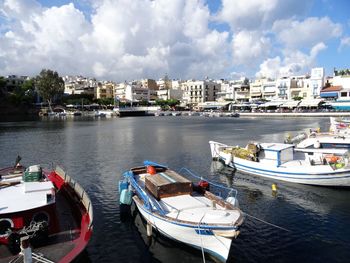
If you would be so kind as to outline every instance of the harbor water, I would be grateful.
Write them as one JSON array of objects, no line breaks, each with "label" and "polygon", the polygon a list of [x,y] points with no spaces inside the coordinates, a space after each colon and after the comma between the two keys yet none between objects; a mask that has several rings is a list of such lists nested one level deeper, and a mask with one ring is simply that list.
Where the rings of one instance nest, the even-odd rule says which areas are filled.
[{"label": "harbor water", "polygon": [[[329,118],[209,118],[198,116],[166,116],[99,119],[87,119],[81,118],[61,120],[57,119],[49,120],[0,123],[0,168],[14,164],[17,155],[21,156],[23,165],[40,164],[47,169],[59,164],[84,187],[93,202],[94,210],[94,230],[93,237],[80,262],[202,262],[202,255],[200,251],[167,239],[155,231],[150,239],[146,234],[146,225],[136,209],[132,209],[132,216],[126,220],[120,220],[118,182],[123,172],[134,166],[138,166],[145,160],[150,160],[167,165],[174,170],[187,167],[197,174],[216,182],[236,188],[241,208],[247,215],[238,238],[233,241],[228,262],[350,262],[350,190],[309,186],[272,181],[232,171],[226,168],[219,162],[212,162],[208,141],[213,140],[232,145],[244,145],[250,141],[271,142],[282,142],[288,133],[294,135],[308,128],[327,130],[329,126]],[[273,194],[270,186],[276,182],[277,192]],[[206,262],[216,261],[207,255]]]}]

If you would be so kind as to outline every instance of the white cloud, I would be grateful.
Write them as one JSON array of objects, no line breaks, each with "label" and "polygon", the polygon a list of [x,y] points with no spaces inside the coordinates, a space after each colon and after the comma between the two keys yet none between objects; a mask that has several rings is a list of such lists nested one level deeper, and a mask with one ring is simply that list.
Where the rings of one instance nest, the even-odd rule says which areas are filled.
[{"label": "white cloud", "polygon": [[350,47],[350,37],[343,37],[341,40],[338,50],[339,51],[340,51],[347,47]]},{"label": "white cloud", "polygon": [[268,38],[264,37],[257,31],[240,31],[234,36],[232,41],[233,57],[233,63],[237,65],[251,65],[253,62],[258,60],[262,57],[267,54],[270,47],[270,41]]},{"label": "white cloud", "polygon": [[0,74],[24,74],[35,75],[43,68],[50,68],[56,70],[61,74],[81,74],[109,79],[120,80],[148,77],[157,78],[167,73],[172,77],[192,78],[203,77],[203,73],[214,78],[220,75],[228,68],[229,47],[228,32],[219,32],[208,27],[210,16],[208,8],[202,0],[182,0],[174,1],[162,0],[152,1],[136,0],[132,1],[124,0],[115,1],[109,0],[102,0],[93,3],[93,11],[89,20],[72,4],[63,5],[59,7],[43,8],[38,2],[31,0],[32,7],[28,16],[22,16],[28,7],[26,0],[14,1],[6,0],[1,9],[11,23],[8,24],[9,28],[0,38],[1,49],[0,54]]},{"label": "white cloud", "polygon": [[273,78],[273,79],[277,77],[278,76],[281,65],[281,58],[278,56],[274,58],[269,58],[264,61],[260,66],[260,68],[259,72],[256,73],[256,77],[260,77]]},{"label": "white cloud", "polygon": [[283,76],[287,76],[299,74],[304,74],[310,71],[311,67],[315,66],[316,59],[318,54],[323,50],[327,48],[324,43],[320,42],[312,47],[309,54],[302,53],[301,51],[288,49],[284,50],[284,60],[279,56],[272,58],[267,59],[262,63],[260,65],[260,70],[256,74],[257,77],[261,77],[276,78]]},{"label": "white cloud", "polygon": [[[295,72],[310,64],[307,60],[316,61],[318,55],[329,39],[340,37],[342,30],[341,26],[333,22],[328,18],[308,18],[300,20],[313,0],[300,1],[290,0],[251,0],[247,1],[223,0],[222,5],[217,14],[211,14],[205,0],[101,0],[95,1],[85,0],[83,4],[91,11],[85,14],[72,3],[55,7],[44,7],[34,0],[0,0],[1,25],[0,26],[0,75],[15,74],[37,75],[43,67],[58,71],[61,75],[70,74],[79,74],[106,79],[121,81],[147,77],[156,79],[168,73],[171,78],[203,78],[204,76],[225,78],[233,71],[242,71],[241,66],[249,66],[249,75],[256,70],[256,65],[260,65],[260,72],[264,73],[275,72],[278,64],[286,72]],[[214,24],[218,20],[231,27],[216,28]],[[345,37],[340,44],[340,48],[347,46],[349,41]],[[299,51],[307,49],[309,54]],[[273,57],[264,61],[268,57]]]},{"label": "white cloud", "polygon": [[222,0],[222,8],[218,15],[218,19],[228,23],[234,31],[243,29],[248,30],[256,30],[259,28],[268,28],[276,20],[284,18],[294,17],[303,14],[309,8],[312,3],[311,0],[300,1],[290,0],[285,0],[281,1],[277,0],[250,0],[246,1],[236,0]]},{"label": "white cloud", "polygon": [[342,27],[340,24],[334,23],[327,17],[320,18],[314,17],[310,17],[303,21],[299,21],[291,19],[285,20],[280,20],[275,22],[272,29],[277,35],[277,38],[289,48],[298,48],[307,46],[308,47],[312,46],[319,42],[328,40],[332,38],[336,38],[341,36],[342,32]]}]

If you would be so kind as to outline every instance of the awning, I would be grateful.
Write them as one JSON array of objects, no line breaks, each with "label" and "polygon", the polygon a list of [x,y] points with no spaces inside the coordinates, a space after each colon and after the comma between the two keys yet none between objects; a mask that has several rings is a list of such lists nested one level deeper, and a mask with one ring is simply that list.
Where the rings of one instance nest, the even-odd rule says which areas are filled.
[{"label": "awning", "polygon": [[259,105],[259,107],[278,107],[283,104],[283,101],[271,101],[267,102],[263,104]]},{"label": "awning", "polygon": [[323,100],[321,99],[312,99],[308,100],[302,100],[300,104],[299,103],[299,107],[318,107],[321,102],[323,102]]},{"label": "awning", "polygon": [[338,97],[338,93],[336,92],[321,92],[320,95],[320,97],[324,98],[329,97]]},{"label": "awning", "polygon": [[291,101],[287,101],[280,106],[281,107],[293,108],[298,106],[300,102],[301,101],[293,100]]},{"label": "awning", "polygon": [[217,102],[213,102],[215,101],[211,102],[198,103],[198,107],[205,109],[210,109],[217,108],[217,109],[227,106],[227,105],[232,103],[231,101]]}]

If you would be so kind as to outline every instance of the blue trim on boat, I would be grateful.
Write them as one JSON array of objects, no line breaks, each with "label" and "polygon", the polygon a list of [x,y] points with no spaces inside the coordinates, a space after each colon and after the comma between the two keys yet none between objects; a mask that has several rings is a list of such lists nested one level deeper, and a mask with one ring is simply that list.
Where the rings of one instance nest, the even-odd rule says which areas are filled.
[{"label": "blue trim on boat", "polygon": [[[301,180],[299,179],[306,180],[332,180],[337,179],[350,178],[350,174],[348,175],[343,175],[340,177],[333,177],[338,175],[328,174],[323,174],[323,176],[328,176],[326,177],[320,177],[306,178],[311,176],[311,174],[291,173],[282,172],[265,170],[247,166],[239,164],[236,163],[235,166],[237,169],[241,169],[243,171],[254,174],[268,176],[266,177],[281,178],[296,179]],[[268,173],[272,173],[277,174],[273,175],[264,173],[255,172],[253,173],[251,170],[258,171],[263,171]],[[304,177],[297,177],[287,176],[283,175],[283,174],[286,174],[299,175]],[[282,174],[282,176],[277,175],[279,174]],[[240,168],[239,166],[243,167],[245,168]],[[252,169],[250,170],[246,170],[248,169]],[[243,169],[246,168],[248,168],[247,169]]]},{"label": "blue trim on boat", "polygon": [[[331,179],[350,178],[350,174],[348,175],[343,175],[340,177],[334,177],[343,174],[350,173],[350,171],[346,171],[336,174],[329,173],[317,174],[318,175],[299,173],[293,173],[289,172],[275,171],[267,170],[259,168],[249,166],[233,162],[235,164],[231,166],[234,167],[250,173],[254,173],[252,171],[248,170],[247,169],[250,169],[256,171],[260,171],[265,172],[267,173],[260,173],[260,174],[272,177],[272,176],[282,178],[295,179],[316,180]],[[284,176],[284,175],[284,174],[289,175],[297,175],[309,177],[312,176],[328,176],[326,177],[318,177],[310,178],[298,177]],[[268,173],[272,173],[277,175],[275,175],[265,174]],[[224,161],[226,160],[225,159],[221,157],[220,158]],[[282,174],[283,176],[278,176],[280,175],[278,174]],[[246,168],[246,169],[242,169],[243,168],[241,167]]]},{"label": "blue trim on boat", "polygon": [[152,161],[146,160],[144,162],[145,167],[146,166],[150,166],[148,165],[152,166],[156,166],[159,167],[168,168],[168,166],[160,164],[157,163]]},{"label": "blue trim on boat", "polygon": [[195,232],[200,235],[214,235],[212,231],[210,230],[196,229],[195,228]]}]

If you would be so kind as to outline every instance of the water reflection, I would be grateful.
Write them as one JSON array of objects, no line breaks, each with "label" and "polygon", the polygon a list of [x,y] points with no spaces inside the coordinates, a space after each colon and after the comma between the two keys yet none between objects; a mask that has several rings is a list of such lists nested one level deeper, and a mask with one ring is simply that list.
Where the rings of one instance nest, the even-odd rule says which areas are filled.
[{"label": "water reflection", "polygon": [[350,257],[350,213],[350,191],[277,182],[277,196],[272,196],[271,185],[274,181],[239,173],[226,168],[220,163],[212,163],[208,141],[214,140],[233,145],[246,145],[250,140],[283,142],[286,132],[297,133],[304,129],[321,127],[322,131],[330,123],[328,118],[279,119],[175,117],[133,118],[87,120],[23,122],[0,123],[0,167],[12,164],[17,155],[22,156],[24,164],[34,164],[39,163],[48,168],[53,164],[60,164],[86,189],[93,203],[95,217],[93,237],[87,248],[88,254],[92,262],[202,262],[201,252],[171,241],[155,233],[151,241],[147,240],[146,229],[138,213],[133,221],[123,223],[118,201],[119,197],[117,183],[123,172],[141,163],[146,159],[166,164],[177,171],[183,167],[189,168],[196,174],[238,190],[238,200],[243,211],[271,223],[290,229],[290,234],[247,217],[242,227],[240,236],[233,242],[228,262],[317,262],[321,261],[340,262],[347,262]]}]

